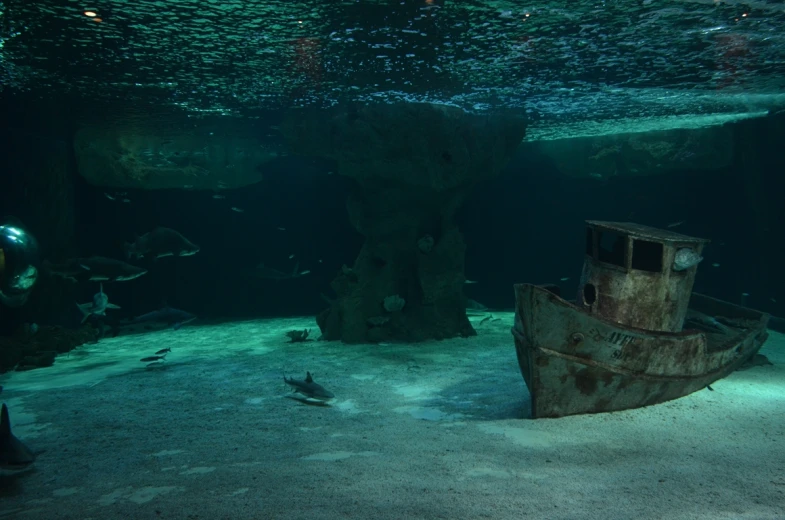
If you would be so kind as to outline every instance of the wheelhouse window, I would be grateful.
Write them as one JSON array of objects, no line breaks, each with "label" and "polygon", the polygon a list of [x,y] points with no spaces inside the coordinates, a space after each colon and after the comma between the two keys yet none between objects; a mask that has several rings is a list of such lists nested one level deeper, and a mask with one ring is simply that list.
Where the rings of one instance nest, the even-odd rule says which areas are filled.
[{"label": "wheelhouse window", "polygon": [[658,273],[661,273],[663,268],[663,244],[644,240],[633,240],[631,266],[632,269]]},{"label": "wheelhouse window", "polygon": [[598,260],[609,264],[626,267],[625,258],[626,260],[627,236],[609,231],[597,231],[598,237]]},{"label": "wheelhouse window", "polygon": [[586,255],[593,257],[595,256],[594,249],[594,233],[592,227],[586,227]]}]

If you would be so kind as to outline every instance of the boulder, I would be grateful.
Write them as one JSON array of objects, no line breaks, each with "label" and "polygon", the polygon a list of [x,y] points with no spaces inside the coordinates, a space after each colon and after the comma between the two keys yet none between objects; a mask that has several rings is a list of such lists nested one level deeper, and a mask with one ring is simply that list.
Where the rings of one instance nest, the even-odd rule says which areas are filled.
[{"label": "boulder", "polygon": [[344,266],[332,282],[332,288],[337,296],[317,318],[324,339],[351,342],[416,341],[475,335],[465,311],[466,300],[463,294],[465,243],[456,223],[455,214],[476,185],[497,175],[512,157],[525,134],[525,121],[516,115],[472,115],[458,109],[437,105],[408,103],[391,105],[350,106],[317,112],[297,110],[291,112],[283,127],[285,138],[295,153],[331,158],[337,162],[337,173],[355,179],[347,203],[350,222],[366,239],[353,266]]},{"label": "boulder", "polygon": [[178,188],[201,189],[231,189],[246,186],[261,181],[264,164],[277,158],[279,153],[253,132],[223,130],[218,128],[169,125],[159,125],[151,123],[147,125],[131,125],[111,126],[93,125],[82,128],[75,134],[74,147],[79,173],[91,184],[108,188],[127,189],[167,189]]}]

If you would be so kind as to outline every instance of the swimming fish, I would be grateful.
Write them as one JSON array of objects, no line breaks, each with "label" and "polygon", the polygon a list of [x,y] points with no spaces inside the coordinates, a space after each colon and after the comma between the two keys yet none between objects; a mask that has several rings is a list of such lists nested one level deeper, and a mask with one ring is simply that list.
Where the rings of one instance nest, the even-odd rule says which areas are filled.
[{"label": "swimming fish", "polygon": [[140,359],[141,362],[153,362],[158,361],[165,360],[166,354],[162,355],[158,355],[150,356]]},{"label": "swimming fish", "polygon": [[133,280],[147,273],[146,269],[132,265],[120,260],[99,256],[72,258],[61,264],[53,264],[44,260],[43,266],[44,270],[52,275],[76,281],[105,281],[109,282]]},{"label": "swimming fish", "polygon": [[299,263],[297,263],[291,273],[286,273],[270,267],[266,267],[262,262],[253,270],[253,275],[258,278],[273,280],[287,280],[301,277],[310,273],[310,270],[299,272]]},{"label": "swimming fish", "polygon": [[307,398],[322,401],[326,401],[335,397],[333,393],[327,390],[320,385],[314,382],[310,372],[307,372],[307,376],[305,380],[301,381],[292,378],[288,378],[284,375],[284,382],[293,388],[294,392],[302,394]]},{"label": "swimming fish", "polygon": [[78,304],[76,305],[83,314],[82,324],[89,318],[90,315],[105,316],[105,311],[108,309],[120,309],[120,307],[109,302],[108,296],[103,291],[102,284],[101,282],[99,292],[94,295],[92,303]]},{"label": "swimming fish", "polygon": [[190,322],[196,319],[196,316],[186,311],[166,306],[160,309],[144,314],[132,319],[126,323],[122,323],[121,326],[131,326],[141,324],[164,324],[171,327],[177,331],[182,325]]},{"label": "swimming fish", "polygon": [[466,312],[467,316],[483,316],[488,312],[488,307],[475,300],[467,298],[466,305]]},{"label": "swimming fish", "polygon": [[199,247],[191,242],[181,234],[175,230],[163,227],[156,227],[156,228],[138,238],[132,243],[125,245],[126,253],[129,258],[138,258],[145,257],[160,258],[168,256],[192,256],[200,251]]},{"label": "swimming fish", "polygon": [[686,247],[677,250],[675,256],[673,266],[673,271],[682,271],[690,268],[696,265],[704,259],[693,249]]}]

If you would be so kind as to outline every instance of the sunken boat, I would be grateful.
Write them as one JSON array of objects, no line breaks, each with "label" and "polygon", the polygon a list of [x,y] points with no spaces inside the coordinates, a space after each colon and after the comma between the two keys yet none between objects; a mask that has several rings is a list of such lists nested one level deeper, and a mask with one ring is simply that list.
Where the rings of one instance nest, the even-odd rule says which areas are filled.
[{"label": "sunken boat", "polygon": [[679,398],[704,388],[734,371],[757,353],[767,338],[768,314],[692,292],[696,272],[706,240],[633,223],[587,221],[585,258],[576,300],[562,299],[557,286],[515,284],[515,322],[512,331],[521,372],[531,395],[531,418],[540,418],[615,411],[643,407]]}]

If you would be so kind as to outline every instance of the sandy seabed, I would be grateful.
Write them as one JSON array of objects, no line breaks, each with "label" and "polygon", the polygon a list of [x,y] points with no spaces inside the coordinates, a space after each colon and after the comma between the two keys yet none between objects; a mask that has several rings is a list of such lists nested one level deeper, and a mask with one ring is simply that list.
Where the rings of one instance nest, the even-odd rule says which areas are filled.
[{"label": "sandy seabed", "polygon": [[[451,519],[785,519],[785,335],[772,333],[762,351],[774,364],[737,372],[704,390],[678,400],[639,410],[556,419],[528,420],[528,394],[519,371],[510,330],[512,314],[499,313],[500,321],[475,323],[478,337],[412,345],[346,345],[334,342],[287,343],[286,330],[316,327],[311,318],[274,319],[201,326],[107,339],[59,357],[54,367],[0,376],[16,435],[34,450],[44,450],[31,472],[0,482],[0,518],[105,520],[110,519]],[[310,406],[292,399],[281,375],[304,378],[306,371],[337,396],[329,407]],[[161,366],[149,368],[138,360],[168,346],[173,350]]]}]

